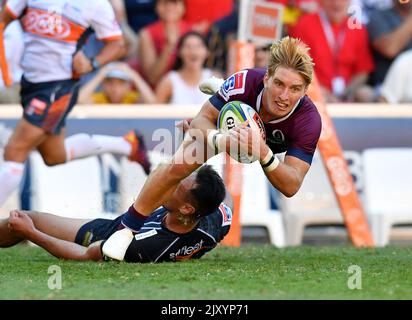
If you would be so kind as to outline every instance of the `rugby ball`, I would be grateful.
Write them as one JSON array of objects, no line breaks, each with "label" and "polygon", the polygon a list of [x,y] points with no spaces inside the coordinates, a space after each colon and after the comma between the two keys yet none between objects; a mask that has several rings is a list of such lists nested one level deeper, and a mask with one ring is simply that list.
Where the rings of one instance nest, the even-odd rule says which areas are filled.
[{"label": "rugby ball", "polygon": [[[257,112],[251,107],[245,103],[240,101],[232,101],[225,104],[224,107],[220,110],[217,123],[217,128],[223,132],[226,132],[232,129],[241,125],[245,121],[249,120],[248,126],[255,130],[259,131],[263,139],[266,140],[266,135],[264,126],[263,122]],[[236,160],[241,163],[250,163],[254,162],[258,160],[258,158],[251,155],[242,153],[237,150],[233,150],[235,151],[229,155]],[[237,149],[236,147],[233,149]]]}]

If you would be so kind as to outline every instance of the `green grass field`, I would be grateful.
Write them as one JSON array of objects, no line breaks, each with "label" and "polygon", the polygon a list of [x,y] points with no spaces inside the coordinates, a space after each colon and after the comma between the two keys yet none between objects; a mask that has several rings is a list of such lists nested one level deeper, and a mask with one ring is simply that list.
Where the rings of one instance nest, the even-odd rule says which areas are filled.
[{"label": "green grass field", "polygon": [[[281,249],[260,245],[247,245],[240,248],[218,248],[199,260],[176,263],[150,264],[131,264],[112,262],[101,263],[62,261],[55,258],[38,248],[23,246],[0,250],[0,299],[177,299],[181,300],[196,299],[244,299],[248,300],[261,299],[412,299],[412,249],[404,247],[390,247],[382,249],[357,249],[350,247],[304,247]],[[61,267],[62,281],[62,290],[52,290],[48,289],[48,268],[53,265]],[[348,269],[352,264],[361,267],[361,289],[348,289],[348,281],[353,284],[353,273],[348,273]]]}]

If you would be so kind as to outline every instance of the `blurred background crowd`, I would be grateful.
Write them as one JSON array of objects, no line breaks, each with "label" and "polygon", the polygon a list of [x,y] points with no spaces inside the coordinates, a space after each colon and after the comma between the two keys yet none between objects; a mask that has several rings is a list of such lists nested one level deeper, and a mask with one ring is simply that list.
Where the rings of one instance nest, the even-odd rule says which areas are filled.
[{"label": "blurred background crowd", "polygon": [[[128,52],[126,59],[105,66],[81,79],[82,87],[79,98],[79,104],[145,104],[164,103],[173,106],[202,104],[207,97],[197,89],[203,79],[213,76],[227,77],[226,62],[229,45],[237,36],[239,8],[238,0],[110,0],[125,35]],[[300,38],[311,48],[310,52],[314,60],[316,73],[327,102],[360,102],[364,103],[383,102],[394,104],[412,102],[412,16],[412,1],[404,0],[265,0],[285,5],[282,34]],[[12,87],[6,88],[0,82],[0,104],[19,103],[19,82],[22,72],[19,64],[24,47],[22,30],[19,22],[15,21],[7,28],[4,36],[8,62],[14,83]],[[270,54],[270,45],[263,43],[255,43],[255,66],[265,68]],[[87,56],[91,57],[97,53],[102,45],[92,34],[83,49]]]}]

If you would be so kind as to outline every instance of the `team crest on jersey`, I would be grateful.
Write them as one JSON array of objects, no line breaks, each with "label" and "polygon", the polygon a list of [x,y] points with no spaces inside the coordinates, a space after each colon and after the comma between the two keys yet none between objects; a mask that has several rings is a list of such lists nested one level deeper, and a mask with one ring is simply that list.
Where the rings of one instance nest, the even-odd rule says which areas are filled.
[{"label": "team crest on jersey", "polygon": [[226,100],[224,101],[229,101],[229,98],[232,96],[241,94],[245,93],[245,86],[246,80],[247,70],[246,70],[235,73],[231,76],[225,80],[219,91],[219,94]]},{"label": "team crest on jersey", "polygon": [[231,225],[232,219],[232,213],[231,209],[227,206],[223,204],[222,203],[219,207],[219,209],[222,214],[222,226]]},{"label": "team crest on jersey", "polygon": [[285,142],[285,138],[283,133],[282,131],[277,129],[272,132],[273,142],[273,143],[278,144],[283,144]]}]

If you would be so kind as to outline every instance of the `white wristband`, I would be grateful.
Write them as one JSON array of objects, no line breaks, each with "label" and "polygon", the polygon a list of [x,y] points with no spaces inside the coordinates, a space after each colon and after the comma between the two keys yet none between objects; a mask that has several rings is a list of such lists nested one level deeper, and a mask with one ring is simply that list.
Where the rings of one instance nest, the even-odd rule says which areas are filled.
[{"label": "white wristband", "polygon": [[267,154],[264,159],[260,161],[260,162],[262,166],[266,164],[270,161],[273,156],[273,153],[271,149],[270,148]]},{"label": "white wristband", "polygon": [[267,173],[272,171],[276,169],[280,163],[280,161],[274,154],[273,158],[273,162],[272,162],[266,166],[264,167],[263,168],[264,171],[267,172]]},{"label": "white wristband", "polygon": [[266,173],[270,172],[276,169],[278,166],[280,162],[280,160],[273,154],[272,149],[271,151],[270,148],[268,153],[262,161],[260,161],[261,165],[263,169]]}]

